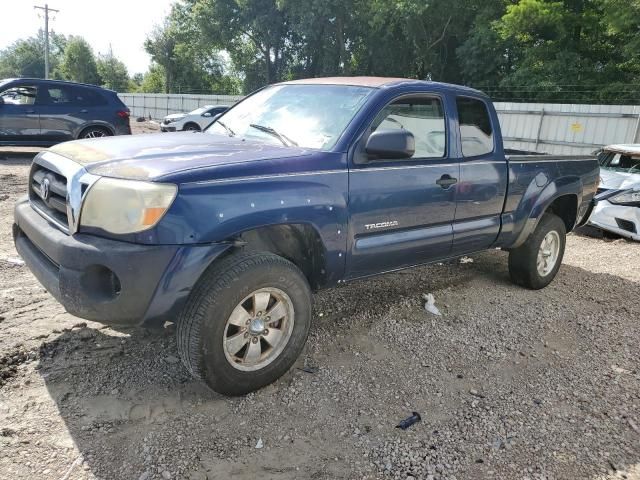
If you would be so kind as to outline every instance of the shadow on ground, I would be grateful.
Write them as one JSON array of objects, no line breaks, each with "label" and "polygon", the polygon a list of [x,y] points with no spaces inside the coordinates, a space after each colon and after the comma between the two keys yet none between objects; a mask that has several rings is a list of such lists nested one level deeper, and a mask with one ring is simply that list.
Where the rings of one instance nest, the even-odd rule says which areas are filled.
[{"label": "shadow on ground", "polygon": [[[242,398],[223,398],[191,378],[177,358],[173,325],[158,331],[117,332],[110,329],[75,328],[41,347],[37,368],[90,472],[100,478],[306,478],[323,479],[375,477],[424,478],[431,472],[438,478],[602,478],[631,472],[640,463],[640,433],[637,429],[640,400],[640,376],[637,370],[640,351],[638,284],[611,275],[595,274],[565,264],[553,285],[536,293],[509,284],[504,253],[490,252],[477,257],[473,263],[437,265],[360,282],[316,295],[315,320],[305,355],[298,361],[320,367],[314,375],[295,368],[273,385]],[[420,296],[432,291],[444,317],[432,317],[423,310]],[[397,422],[413,410],[422,412],[423,421],[405,432],[394,428]]]}]

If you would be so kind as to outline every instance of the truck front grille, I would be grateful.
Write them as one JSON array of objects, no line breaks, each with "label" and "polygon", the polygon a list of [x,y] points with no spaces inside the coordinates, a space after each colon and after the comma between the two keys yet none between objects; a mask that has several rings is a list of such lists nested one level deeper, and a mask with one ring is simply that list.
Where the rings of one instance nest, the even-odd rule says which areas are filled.
[{"label": "truck front grille", "polygon": [[29,191],[30,200],[33,206],[65,229],[68,229],[67,206],[67,178],[61,174],[38,164],[34,163],[30,174]]}]

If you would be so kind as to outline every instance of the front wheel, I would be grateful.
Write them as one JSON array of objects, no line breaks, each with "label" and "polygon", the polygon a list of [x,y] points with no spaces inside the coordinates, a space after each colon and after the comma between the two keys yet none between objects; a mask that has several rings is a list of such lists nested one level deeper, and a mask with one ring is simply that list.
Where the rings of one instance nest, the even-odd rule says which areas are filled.
[{"label": "front wheel", "polygon": [[189,123],[184,126],[184,131],[199,131],[201,130],[199,126],[200,125],[198,125],[194,123]]},{"label": "front wheel", "polygon": [[184,364],[195,376],[202,379],[216,392],[228,395],[241,395],[258,389],[273,382],[285,373],[294,363],[304,347],[310,326],[312,298],[308,282],[300,270],[288,260],[270,253],[234,254],[222,260],[207,271],[192,293],[177,326],[178,349]]},{"label": "front wheel", "polygon": [[523,245],[509,252],[509,271],[512,282],[530,289],[540,289],[546,287],[555,277],[561,265],[566,243],[566,228],[564,222],[556,215],[549,213],[545,213],[534,231]]}]

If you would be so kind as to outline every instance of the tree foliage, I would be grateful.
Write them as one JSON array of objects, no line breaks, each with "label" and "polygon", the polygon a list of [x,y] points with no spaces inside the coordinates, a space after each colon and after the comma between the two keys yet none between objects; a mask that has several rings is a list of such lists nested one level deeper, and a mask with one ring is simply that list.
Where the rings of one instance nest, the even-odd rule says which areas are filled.
[{"label": "tree foliage", "polygon": [[100,78],[102,86],[106,88],[121,92],[129,90],[130,86],[130,78],[125,64],[114,56],[112,51],[110,50],[107,54],[99,56],[97,60],[97,71]]},{"label": "tree foliage", "polygon": [[[43,78],[45,68],[44,53],[45,37],[44,33],[41,29],[36,36],[18,40],[4,50],[0,50],[0,78],[25,77]],[[50,32],[50,71],[54,72],[59,64],[67,42],[65,37],[54,32]]]},{"label": "tree foliage", "polygon": [[[379,75],[408,77],[469,84],[484,87],[500,99],[591,101],[621,101],[636,94],[631,85],[639,81],[640,23],[640,0],[599,0],[179,0],[164,26],[149,38],[148,49],[159,66],[165,69],[165,88],[173,91],[178,84],[199,88],[220,88],[222,83],[183,80],[177,81],[177,74],[195,65],[210,78],[238,79],[245,93],[266,84],[293,78],[334,75]],[[219,51],[225,52],[229,64],[220,69],[202,69],[201,60],[220,58]]]},{"label": "tree foliage", "polygon": [[62,60],[59,66],[56,70],[56,75],[64,79],[82,83],[97,84],[101,83],[94,54],[92,49],[88,42],[81,37],[71,36],[68,40],[62,56]]}]

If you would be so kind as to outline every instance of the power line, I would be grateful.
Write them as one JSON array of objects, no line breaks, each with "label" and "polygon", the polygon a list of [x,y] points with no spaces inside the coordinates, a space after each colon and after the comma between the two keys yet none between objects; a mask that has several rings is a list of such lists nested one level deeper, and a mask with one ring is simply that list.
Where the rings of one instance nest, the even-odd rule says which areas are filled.
[{"label": "power line", "polygon": [[34,6],[34,9],[40,10],[44,10],[45,26],[45,73],[44,78],[47,79],[49,78],[49,16],[50,11],[58,14],[59,10],[53,9],[48,7],[48,4],[45,4],[44,7],[40,6]]}]

